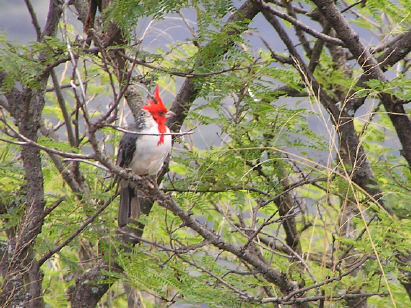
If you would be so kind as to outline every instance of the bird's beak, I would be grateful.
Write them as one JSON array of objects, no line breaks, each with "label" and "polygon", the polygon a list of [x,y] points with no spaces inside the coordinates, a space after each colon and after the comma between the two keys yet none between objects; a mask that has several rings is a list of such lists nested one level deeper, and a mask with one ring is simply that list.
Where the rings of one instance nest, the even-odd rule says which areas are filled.
[{"label": "bird's beak", "polygon": [[176,115],[173,111],[168,111],[165,115],[165,116],[167,119],[172,117]]}]

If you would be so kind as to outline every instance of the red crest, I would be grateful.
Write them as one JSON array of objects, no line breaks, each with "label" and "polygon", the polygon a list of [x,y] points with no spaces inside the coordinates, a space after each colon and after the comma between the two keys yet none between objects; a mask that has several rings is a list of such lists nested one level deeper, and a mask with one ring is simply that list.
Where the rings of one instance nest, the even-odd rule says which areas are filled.
[{"label": "red crest", "polygon": [[[157,85],[155,91],[154,96],[154,100],[150,99],[149,98],[147,102],[148,104],[142,107],[145,110],[149,112],[157,123],[158,125],[158,129],[159,133],[165,133],[166,131],[166,116],[165,116],[168,111],[166,107],[165,107],[161,98],[159,94],[159,88]],[[164,143],[164,135],[160,135],[160,139],[158,143],[158,145]]]}]

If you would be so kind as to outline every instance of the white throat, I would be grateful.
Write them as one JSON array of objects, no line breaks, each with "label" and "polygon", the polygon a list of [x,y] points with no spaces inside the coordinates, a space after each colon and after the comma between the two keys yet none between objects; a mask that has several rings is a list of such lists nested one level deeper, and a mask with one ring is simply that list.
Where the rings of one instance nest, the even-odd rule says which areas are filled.
[{"label": "white throat", "polygon": [[[168,155],[170,154],[172,146],[172,140],[171,135],[164,135],[164,143],[158,144],[160,140],[160,135],[139,135],[136,141],[136,150],[130,165],[130,168],[139,175],[156,175],[159,171]],[[159,134],[157,123],[151,116],[146,118],[145,125],[141,133],[154,134]],[[166,133],[170,133],[169,129],[166,127]]]}]

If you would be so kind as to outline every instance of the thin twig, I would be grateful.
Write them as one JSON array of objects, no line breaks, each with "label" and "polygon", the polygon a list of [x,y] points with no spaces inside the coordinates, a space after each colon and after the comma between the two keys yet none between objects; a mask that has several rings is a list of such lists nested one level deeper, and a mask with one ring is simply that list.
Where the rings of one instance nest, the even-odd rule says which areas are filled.
[{"label": "thin twig", "polygon": [[294,63],[290,56],[288,57],[280,55],[275,52],[274,51],[269,44],[262,36],[257,33],[254,32],[250,30],[248,31],[246,31],[245,34],[251,35],[256,37],[260,39],[266,48],[270,51],[271,57],[281,63],[292,64]]},{"label": "thin twig", "polygon": [[70,236],[63,242],[55,248],[51,250],[47,253],[38,261],[38,265],[39,267],[52,256],[66,246],[74,239],[89,225],[105,210],[118,195],[119,194],[115,194],[108,199],[96,212],[96,213],[86,220],[80,228],[78,229]]},{"label": "thin twig", "polygon": [[41,28],[38,21],[36,14],[30,0],[25,0],[26,5],[31,17],[33,25],[34,26],[38,43],[41,39]]},{"label": "thin twig", "polygon": [[70,146],[74,147],[76,146],[76,142],[74,136],[74,132],[73,130],[71,116],[68,111],[67,108],[63,94],[62,94],[60,86],[55,72],[53,68],[50,72],[54,86],[56,96],[58,104],[62,113],[66,127],[67,134],[70,145]]},{"label": "thin twig", "polygon": [[203,272],[212,277],[229,289],[233,291],[234,293],[239,294],[242,299],[245,300],[254,299],[254,297],[245,292],[238,289],[233,286],[220,277],[216,275],[207,269],[196,264],[197,263],[192,262],[185,258],[180,255],[175,255],[182,260],[184,262],[198,269]]},{"label": "thin twig", "polygon": [[278,303],[284,305],[291,305],[299,303],[310,302],[314,302],[320,300],[325,300],[329,301],[346,299],[361,298],[365,298],[375,296],[388,296],[388,292],[379,292],[381,293],[375,292],[377,293],[365,293],[343,294],[339,294],[327,296],[322,295],[316,296],[306,297],[300,298],[296,298],[293,300],[287,300],[287,301],[280,298],[265,298],[261,299],[261,303],[271,303],[269,302]]},{"label": "thin twig", "polygon": [[64,197],[62,197],[55,202],[52,206],[46,208],[43,213],[43,217],[46,217],[48,215],[63,202],[66,198],[66,197],[62,196]]},{"label": "thin twig", "polygon": [[[250,66],[240,67],[240,66],[236,64],[232,66],[229,68],[218,71],[206,73],[183,72],[172,71],[161,67],[155,66],[149,63],[144,60],[138,60],[134,58],[128,56],[120,52],[119,51],[120,56],[130,61],[135,61],[136,64],[144,66],[148,68],[166,73],[172,75],[180,77],[192,78],[195,77],[206,77],[223,74],[229,72],[237,71],[242,70],[247,70],[251,67]],[[264,65],[264,63],[255,63],[252,65]]]},{"label": "thin twig", "polygon": [[345,46],[344,42],[339,39],[329,36],[312,29],[312,28],[302,23],[298,20],[289,16],[288,14],[277,10],[272,6],[267,4],[264,1],[258,0],[255,1],[259,4],[260,4],[263,9],[267,10],[272,14],[277,16],[287,21],[306,32],[319,39],[321,39],[327,42],[328,43],[341,46]]},{"label": "thin twig", "polygon": [[367,255],[367,256],[363,257],[358,263],[349,270],[346,272],[335,277],[329,278],[321,282],[314,284],[310,286],[295,290],[289,293],[284,299],[284,301],[288,301],[289,300],[294,296],[298,294],[302,294],[309,290],[328,284],[334,281],[338,281],[342,279],[344,277],[351,274],[353,272],[361,266],[369,259],[372,257]]},{"label": "thin twig", "polygon": [[107,172],[110,171],[107,168],[99,164],[91,162],[91,161],[85,159],[73,158],[67,158],[63,159],[63,162],[71,162],[75,161],[76,162],[80,162],[88,164],[100,169],[101,169]]},{"label": "thin twig", "polygon": [[172,192],[191,193],[220,193],[234,191],[249,191],[258,193],[267,196],[271,195],[270,194],[259,189],[258,189],[251,187],[244,187],[238,186],[240,187],[226,187],[222,189],[211,189],[213,188],[207,189],[190,189],[170,188],[163,188],[162,190],[165,192]]},{"label": "thin twig", "polygon": [[356,5],[364,3],[367,1],[365,0],[361,0],[359,1],[354,3],[345,8],[340,12],[341,14],[344,13],[349,10],[355,6],[358,6]]},{"label": "thin twig", "polygon": [[124,133],[127,133],[135,135],[140,135],[157,136],[168,135],[173,136],[177,136],[190,135],[194,133],[194,131],[183,132],[177,133],[144,133],[133,131],[123,128],[117,126],[115,125],[107,124],[103,126],[114,128],[113,129],[120,131]]},{"label": "thin twig", "polygon": [[[69,84],[64,84],[59,86],[61,90],[62,89],[72,88],[72,84],[68,83]],[[55,88],[53,87],[48,87],[47,89],[46,87],[46,92],[54,92],[55,90]],[[83,81],[83,85],[84,83],[85,85],[89,82],[90,82],[91,79],[90,79]],[[79,86],[79,84],[77,83],[74,84],[77,86]],[[97,75],[93,76],[96,77],[97,77]]]},{"label": "thin twig", "polygon": [[[22,146],[31,145],[29,146],[34,146],[49,153],[52,153],[66,158],[81,159],[94,159],[94,155],[92,154],[87,155],[83,154],[69,153],[60,151],[53,148],[50,148],[42,145],[30,139],[25,137],[24,135],[17,133],[16,136],[22,140],[24,140],[22,142],[1,138],[0,137],[0,141],[4,141],[5,142]],[[15,130],[12,131],[16,132]]]},{"label": "thin twig", "polygon": [[[299,14],[309,14],[310,12],[306,10],[296,6],[294,6],[292,7],[295,12]],[[274,3],[279,6],[283,7],[287,7],[286,6],[282,0],[268,0],[265,2],[270,3]]]}]

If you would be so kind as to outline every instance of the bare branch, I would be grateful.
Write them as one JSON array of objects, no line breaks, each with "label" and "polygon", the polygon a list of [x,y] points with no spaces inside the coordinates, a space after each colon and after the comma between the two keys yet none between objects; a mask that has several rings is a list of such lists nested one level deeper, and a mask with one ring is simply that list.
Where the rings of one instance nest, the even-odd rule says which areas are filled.
[{"label": "bare branch", "polygon": [[81,162],[87,164],[88,164],[95,167],[107,172],[109,170],[103,166],[99,164],[91,162],[91,161],[85,159],[73,158],[66,158],[62,160],[64,161],[62,162]]},{"label": "bare branch", "polygon": [[[338,10],[333,1],[329,0],[314,0],[314,2],[335,30],[340,38],[355,57],[365,72],[371,79],[375,79],[383,82],[387,82],[387,79],[383,73],[379,64],[369,51],[361,41],[358,34],[353,30],[351,26]],[[381,93],[380,97],[385,108],[397,133],[399,139],[403,147],[401,153],[407,161],[411,169],[411,136],[409,133],[411,130],[411,121],[405,111],[403,104],[399,103],[399,100],[387,93]]]},{"label": "bare branch", "polygon": [[41,29],[35,12],[30,0],[25,0],[26,5],[31,17],[33,25],[34,26],[37,38],[37,42],[41,40]]},{"label": "bare branch", "polygon": [[[196,84],[192,78],[186,78],[171,107],[170,110],[174,112],[177,115],[167,120],[167,124],[171,131],[179,131],[179,129],[182,125],[189,109],[191,105],[197,96],[200,88],[193,86]],[[248,20],[247,23],[253,19],[257,15],[259,11],[258,7],[253,0],[247,0],[241,7],[228,18],[226,25],[222,28],[221,32],[236,31],[232,29],[228,29],[229,24],[232,22]],[[231,45],[231,41],[227,40],[225,49]],[[202,63],[196,63],[195,66],[196,67],[202,66]],[[226,53],[226,50],[221,50],[218,52]]]},{"label": "bare branch", "polygon": [[[310,44],[306,38],[304,33],[302,29],[299,27],[293,24],[296,34],[307,56],[311,56],[312,52]],[[288,15],[295,20],[298,21],[294,8],[289,1],[284,1],[287,11]],[[324,33],[322,33],[326,35],[328,34]]]},{"label": "bare branch", "polygon": [[62,93],[60,87],[57,77],[53,69],[51,69],[50,72],[54,86],[55,91],[57,100],[58,103],[64,119],[66,125],[66,129],[68,137],[69,142],[72,147],[76,146],[77,144],[76,139],[75,141],[74,133],[72,125],[72,121],[67,109],[66,103]]},{"label": "bare branch", "polygon": [[[392,40],[380,47],[388,47],[386,51],[381,55],[377,59],[377,61],[383,70],[387,70],[391,66],[392,66],[399,61],[405,58],[411,51],[411,29],[406,32],[399,35]],[[377,46],[376,49],[372,49],[371,52],[376,52],[380,49]]]},{"label": "bare branch", "polygon": [[[297,6],[294,6],[292,7],[293,11],[294,11],[299,14],[307,14],[310,12],[302,8]],[[283,1],[279,0],[268,0],[265,2],[269,3],[273,3],[277,5],[282,7],[286,7],[287,6]]]},{"label": "bare branch", "polygon": [[142,135],[159,136],[163,135],[180,136],[189,135],[194,134],[194,131],[183,132],[175,133],[144,133],[133,131],[120,127],[119,127],[115,125],[107,124],[103,126],[114,128],[113,129],[120,131],[124,133],[127,133],[135,135]]},{"label": "bare branch", "polygon": [[365,4],[366,2],[366,0],[362,0],[358,1],[350,5],[342,10],[341,9],[341,13],[344,13],[354,7],[360,4]]},{"label": "bare branch", "polygon": [[[172,75],[180,77],[190,78],[197,77],[208,77],[216,75],[224,74],[224,73],[242,70],[249,70],[251,66],[241,67],[238,65],[234,65],[230,68],[220,70],[220,71],[205,73],[183,72],[173,71],[157,66],[155,66],[149,63],[144,60],[138,60],[137,58],[133,58],[126,55],[122,53],[119,53],[122,57],[139,65],[141,65],[148,68],[166,73]],[[253,65],[264,65],[264,63],[253,63]]]},{"label": "bare branch", "polygon": [[53,205],[45,209],[44,212],[43,216],[46,217],[48,215],[63,202],[66,198],[67,197],[62,197],[56,201]]},{"label": "bare branch", "polygon": [[334,123],[337,123],[340,116],[340,112],[332,101],[332,100],[325,92],[320,90],[319,84],[308,69],[305,64],[302,58],[297,51],[293,43],[288,35],[270,9],[268,5],[264,4],[259,0],[255,1],[261,5],[261,10],[264,16],[267,20],[274,28],[277,32],[289,51],[291,55],[294,60],[294,64],[299,72],[302,79],[308,84],[311,89],[311,95],[320,97],[320,101],[329,112]]},{"label": "bare branch", "polygon": [[41,35],[42,40],[43,39],[48,36],[54,36],[56,33],[58,25],[61,15],[63,11],[63,1],[57,0],[50,0],[49,5],[48,14],[45,27]]},{"label": "bare branch", "polygon": [[255,2],[261,5],[261,6],[264,10],[268,10],[272,14],[277,16],[287,21],[306,32],[319,39],[321,39],[328,43],[337,45],[341,46],[345,46],[344,42],[340,40],[316,31],[311,28],[303,23],[287,14],[277,10],[272,6],[265,3],[264,1],[260,0],[256,0]]},{"label": "bare branch", "polygon": [[373,257],[369,256],[365,256],[347,271],[335,277],[329,278],[321,282],[314,284],[310,286],[299,289],[296,290],[287,295],[284,299],[286,301],[290,300],[293,297],[297,295],[302,294],[309,290],[325,285],[334,281],[339,281],[344,277],[349,275],[360,267],[368,260]]},{"label": "bare branch", "polygon": [[307,86],[307,90],[310,90],[310,95],[320,102],[326,109],[330,115],[333,123],[339,134],[341,145],[346,148],[349,163],[356,167],[351,175],[345,174],[348,178],[352,177],[353,181],[369,195],[379,207],[383,208],[388,213],[393,213],[390,209],[385,207],[381,198],[382,194],[381,190],[377,187],[372,170],[370,166],[353,125],[352,118],[342,110],[338,110],[336,102],[326,93],[321,89],[320,85],[311,72],[309,71],[302,58],[298,53],[290,38],[277,19],[270,11],[262,7],[262,13],[267,20],[273,26],[288,49],[291,55],[295,60],[295,66],[300,74],[302,79]]},{"label": "bare branch", "polygon": [[366,298],[374,296],[379,296],[383,297],[389,295],[389,293],[385,292],[378,292],[374,293],[364,293],[342,294],[337,294],[329,296],[315,296],[299,298],[294,298],[296,299],[286,301],[281,299],[282,298],[265,298],[261,300],[261,303],[269,303],[271,302],[280,304],[285,305],[292,305],[298,303],[309,302],[313,302],[321,300],[332,301],[346,299],[362,298]]},{"label": "bare branch", "polygon": [[45,151],[49,153],[55,154],[66,158],[81,159],[92,159],[95,157],[91,154],[87,155],[72,153],[64,152],[51,148],[44,146],[27,138],[21,134],[17,133],[16,135],[23,141],[21,142],[11,140],[2,138],[0,140],[6,142],[22,146],[33,146]]}]

